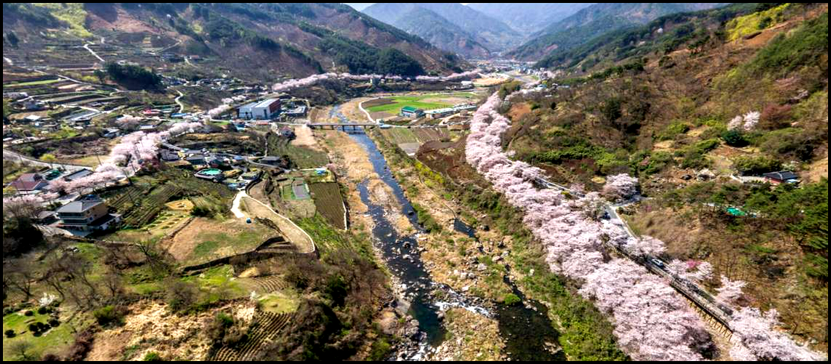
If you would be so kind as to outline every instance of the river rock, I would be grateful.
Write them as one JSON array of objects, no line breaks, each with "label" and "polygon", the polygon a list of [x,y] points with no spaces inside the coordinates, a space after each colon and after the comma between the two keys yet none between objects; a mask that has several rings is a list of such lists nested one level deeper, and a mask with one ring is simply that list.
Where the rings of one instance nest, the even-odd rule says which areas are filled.
[{"label": "river rock", "polygon": [[528,274],[529,276],[533,276],[533,275],[535,271],[534,269],[530,269]]},{"label": "river rock", "polygon": [[484,263],[480,263],[477,267],[478,271],[484,271],[488,268],[487,267]]},{"label": "river rock", "polygon": [[502,256],[495,256],[492,258],[493,262],[498,262],[502,260]]}]

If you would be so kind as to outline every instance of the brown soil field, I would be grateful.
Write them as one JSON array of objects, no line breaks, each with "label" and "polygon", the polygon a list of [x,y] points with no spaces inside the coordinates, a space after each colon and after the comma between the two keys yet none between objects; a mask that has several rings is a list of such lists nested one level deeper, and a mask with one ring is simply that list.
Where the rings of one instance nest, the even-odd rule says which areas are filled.
[{"label": "brown soil field", "polygon": [[329,221],[334,226],[340,229],[346,229],[344,202],[341,196],[340,189],[337,183],[314,183],[309,186],[317,211]]},{"label": "brown soil field", "polygon": [[[159,353],[167,360],[205,360],[211,344],[210,339],[205,333],[205,328],[209,326],[219,311],[247,312],[255,303],[245,300],[231,303],[198,313],[181,316],[169,313],[165,304],[149,301],[141,301],[129,307],[130,314],[126,316],[124,325],[116,328],[103,330],[95,334],[95,338],[92,350],[87,356],[87,360],[108,360],[112,361],[129,360],[142,360],[150,351]],[[244,319],[239,315],[233,315]]]},{"label": "brown soil field", "polygon": [[300,147],[306,147],[310,149],[318,151],[322,151],[322,149],[317,143],[314,137],[312,129],[307,126],[303,125],[304,126],[295,127],[294,130],[296,135],[295,139],[291,141],[291,145],[294,145]]},{"label": "brown soil field", "polygon": [[531,112],[530,105],[524,102],[520,103],[513,104],[507,114],[510,120],[514,121]]},{"label": "brown soil field", "polygon": [[378,98],[380,99],[376,99],[364,102],[363,105],[364,108],[367,109],[371,107],[389,104],[391,104],[395,102],[391,99],[383,98]]},{"label": "brown soil field", "polygon": [[[178,262],[187,261],[195,263],[250,251],[269,238],[278,234],[274,231],[257,224],[246,224],[243,220],[233,219],[221,221],[205,218],[196,218],[171,239],[161,244]],[[200,245],[209,243],[208,241],[222,244],[218,246],[201,248],[206,251],[199,250]],[[228,237],[228,240],[223,240],[222,237]],[[216,241],[218,239],[223,242]]]}]

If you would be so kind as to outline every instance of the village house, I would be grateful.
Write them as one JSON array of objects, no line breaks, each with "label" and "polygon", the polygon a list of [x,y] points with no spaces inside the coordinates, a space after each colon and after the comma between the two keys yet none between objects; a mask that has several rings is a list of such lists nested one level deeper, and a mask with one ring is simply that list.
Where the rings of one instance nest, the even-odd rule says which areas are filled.
[{"label": "village house", "polygon": [[29,192],[39,190],[47,186],[48,182],[43,178],[43,176],[37,173],[27,173],[22,175],[15,181],[11,182],[10,186],[14,188],[18,191],[25,192]]},{"label": "village house", "polygon": [[120,215],[109,214],[109,207],[101,199],[94,195],[87,195],[80,199],[69,203],[63,206],[56,211],[61,222],[59,226],[64,229],[82,231],[106,230],[116,223],[120,221]]},{"label": "village house", "polygon": [[424,110],[422,109],[417,108],[409,106],[406,106],[401,109],[400,115],[404,117],[411,118],[417,118],[423,116],[424,116]]},{"label": "village house", "polygon": [[794,184],[799,183],[799,176],[791,171],[780,171],[776,172],[771,172],[763,174],[765,181],[773,185],[778,185],[784,183],[789,183]]}]

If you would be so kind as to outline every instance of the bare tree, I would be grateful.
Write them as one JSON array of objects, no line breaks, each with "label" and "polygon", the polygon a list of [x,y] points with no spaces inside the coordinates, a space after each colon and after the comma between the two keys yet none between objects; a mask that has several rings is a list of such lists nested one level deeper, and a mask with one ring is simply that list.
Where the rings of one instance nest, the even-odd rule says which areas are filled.
[{"label": "bare tree", "polygon": [[112,268],[102,277],[101,283],[107,290],[110,296],[110,300],[114,302],[118,300],[123,294],[123,290],[124,286],[123,281],[120,275]]},{"label": "bare tree", "polygon": [[17,289],[25,295],[25,300],[29,300],[32,296],[32,285],[35,278],[27,265],[22,264],[17,261],[6,263],[3,267],[4,284]]}]

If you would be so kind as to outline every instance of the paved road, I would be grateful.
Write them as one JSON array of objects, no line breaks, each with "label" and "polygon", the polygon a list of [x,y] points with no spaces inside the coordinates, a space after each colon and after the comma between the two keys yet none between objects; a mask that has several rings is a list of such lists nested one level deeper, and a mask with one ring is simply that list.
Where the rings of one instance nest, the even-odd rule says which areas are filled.
[{"label": "paved road", "polygon": [[102,58],[95,52],[88,46],[94,43],[87,43],[82,47],[89,51],[92,55],[102,62],[104,62],[106,61]]},{"label": "paved road", "polygon": [[25,164],[51,168],[62,167],[66,170],[70,172],[77,171],[83,169],[90,169],[90,167],[86,166],[68,164],[60,163],[49,163],[45,162],[26,156],[24,156],[16,152],[3,148],[3,159],[5,159]]},{"label": "paved road", "polygon": [[184,104],[181,103],[180,100],[184,95],[181,91],[177,90],[175,91],[180,95],[173,100],[179,105],[179,113],[182,113],[184,109]]}]

